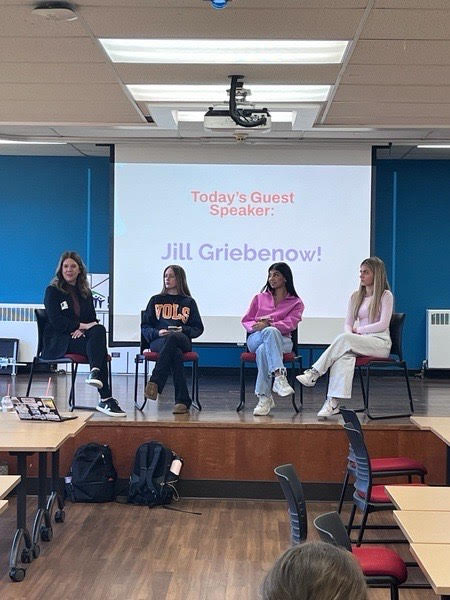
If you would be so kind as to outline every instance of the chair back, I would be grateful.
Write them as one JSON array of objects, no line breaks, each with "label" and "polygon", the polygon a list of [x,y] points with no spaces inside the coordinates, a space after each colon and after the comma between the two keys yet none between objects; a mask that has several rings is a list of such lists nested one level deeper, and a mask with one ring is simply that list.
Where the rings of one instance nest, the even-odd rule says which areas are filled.
[{"label": "chair back", "polygon": [[369,455],[364,440],[362,432],[354,429],[350,423],[345,423],[344,428],[347,435],[349,443],[353,450],[354,462],[356,466],[355,483],[354,481],[355,493],[354,498],[360,502],[369,501],[371,493],[372,483],[372,475]]},{"label": "chair back", "polygon": [[[358,417],[355,411],[348,409],[344,407],[340,407],[340,412],[344,420],[344,423],[349,423],[353,429],[360,432],[363,436],[361,425]],[[349,448],[348,461],[350,470],[353,472],[355,463],[355,458],[353,448],[349,442]]]},{"label": "chair back", "polygon": [[288,503],[288,511],[290,518],[291,535],[292,545],[305,541],[307,537],[307,517],[306,504],[302,486],[295,469],[292,464],[277,466],[274,470],[282,489],[284,495]]},{"label": "chair back", "polygon": [[406,317],[406,313],[393,313],[391,319],[389,327],[392,344],[390,353],[398,356],[400,361],[403,361],[403,356],[402,343],[404,322]]},{"label": "chair back", "polygon": [[46,309],[36,309],[34,311],[36,319],[38,331],[38,342],[36,354],[37,357],[40,357],[43,347],[43,339],[45,327],[48,322],[48,318],[47,314]]},{"label": "chair back", "polygon": [[314,525],[322,541],[344,548],[351,552],[352,551],[350,539],[348,535],[345,527],[338,513],[336,512],[329,512],[331,513],[326,513],[319,516],[314,520]]}]

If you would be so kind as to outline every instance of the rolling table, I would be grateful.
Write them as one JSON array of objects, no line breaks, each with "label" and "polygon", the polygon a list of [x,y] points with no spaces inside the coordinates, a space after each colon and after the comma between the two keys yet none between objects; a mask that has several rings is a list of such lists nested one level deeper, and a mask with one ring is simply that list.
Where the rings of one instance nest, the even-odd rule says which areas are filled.
[{"label": "rolling table", "polygon": [[[0,451],[6,451],[17,457],[18,470],[21,480],[17,488],[17,527],[10,553],[10,565],[9,576],[14,581],[22,581],[27,573],[25,568],[18,563],[29,563],[40,555],[39,539],[50,542],[53,534],[51,519],[54,506],[58,503],[58,510],[55,514],[55,520],[60,522],[64,521],[64,501],[58,492],[59,476],[59,450],[66,440],[77,435],[85,426],[92,413],[80,413],[77,419],[61,422],[20,421],[15,413],[0,413]],[[27,480],[27,456],[35,453],[39,454],[38,508],[33,525],[32,535],[28,532],[26,518]],[[47,476],[47,452],[52,454],[52,462],[51,493],[48,499],[46,490]]]}]

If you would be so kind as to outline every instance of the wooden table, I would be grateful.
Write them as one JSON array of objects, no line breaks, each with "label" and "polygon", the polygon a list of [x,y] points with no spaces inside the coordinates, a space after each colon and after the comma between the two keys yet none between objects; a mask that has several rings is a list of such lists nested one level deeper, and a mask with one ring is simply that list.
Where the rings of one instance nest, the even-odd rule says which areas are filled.
[{"label": "wooden table", "polygon": [[411,552],[430,583],[435,593],[441,595],[441,598],[446,600],[450,599],[450,545],[446,544],[412,544],[410,547]]},{"label": "wooden table", "polygon": [[[85,426],[92,413],[79,413],[77,419],[61,422],[20,421],[15,413],[0,413],[0,451],[6,451],[17,457],[18,472],[21,477],[20,483],[17,487],[17,527],[10,553],[10,578],[14,581],[23,581],[27,570],[19,563],[28,563],[39,556],[40,552],[39,540],[51,541],[53,533],[51,521],[53,509],[57,504],[59,509],[55,514],[55,520],[62,522],[64,518],[64,500],[58,492],[59,482],[59,449],[68,438],[76,436]],[[35,453],[39,454],[38,508],[33,525],[32,535],[28,532],[26,514],[27,480],[27,456]],[[52,454],[52,484],[51,495],[47,497],[47,452]]]},{"label": "wooden table", "polygon": [[0,514],[1,514],[6,510],[8,505],[8,501],[6,500],[0,500]]},{"label": "wooden table", "polygon": [[19,475],[2,475],[0,478],[0,499],[5,498],[11,490],[15,488],[20,482],[21,478]]},{"label": "wooden table", "polygon": [[417,511],[393,511],[394,518],[399,525],[402,531],[410,544],[418,543],[435,544],[450,544],[450,511]]},{"label": "wooden table", "polygon": [[385,487],[387,493],[397,509],[404,511],[429,511],[433,512],[440,511],[450,511],[450,487],[415,486],[387,485]]},{"label": "wooden table", "polygon": [[446,460],[446,484],[450,486],[450,417],[418,417],[412,416],[410,420],[422,430],[429,430],[446,443],[447,447]]}]

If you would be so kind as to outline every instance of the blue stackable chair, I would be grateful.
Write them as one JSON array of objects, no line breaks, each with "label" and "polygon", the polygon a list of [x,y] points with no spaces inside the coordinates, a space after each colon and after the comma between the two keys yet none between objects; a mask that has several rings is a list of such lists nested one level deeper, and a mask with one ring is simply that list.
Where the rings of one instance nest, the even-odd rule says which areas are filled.
[{"label": "blue stackable chair", "polygon": [[288,511],[290,518],[291,541],[293,545],[305,541],[307,537],[307,510],[302,485],[292,464],[285,464],[275,468],[274,472],[278,479],[285,497],[288,503]]}]

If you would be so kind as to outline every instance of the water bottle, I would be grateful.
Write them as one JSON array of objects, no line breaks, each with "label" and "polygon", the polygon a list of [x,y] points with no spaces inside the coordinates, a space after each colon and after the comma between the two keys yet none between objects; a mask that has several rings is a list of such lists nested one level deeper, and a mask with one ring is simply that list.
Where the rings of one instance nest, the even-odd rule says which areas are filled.
[{"label": "water bottle", "polygon": [[3,395],[1,402],[2,412],[9,412],[14,410],[14,406],[10,396],[9,395],[5,395],[4,397]]}]

